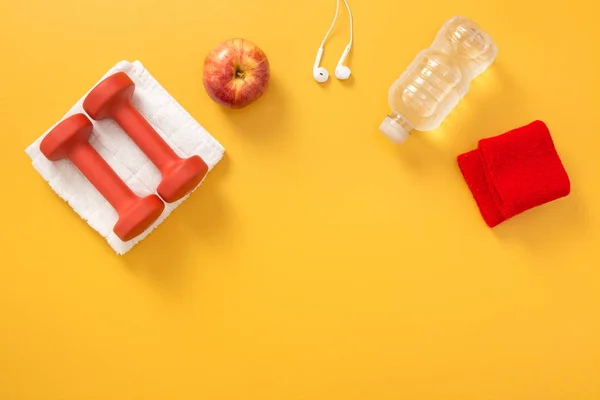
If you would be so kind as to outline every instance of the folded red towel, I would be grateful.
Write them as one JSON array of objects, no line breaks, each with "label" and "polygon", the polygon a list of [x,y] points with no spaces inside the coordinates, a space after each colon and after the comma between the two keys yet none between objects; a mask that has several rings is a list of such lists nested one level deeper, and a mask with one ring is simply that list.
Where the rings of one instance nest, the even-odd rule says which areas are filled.
[{"label": "folded red towel", "polygon": [[498,136],[480,140],[477,149],[458,156],[458,164],[484,219],[488,226],[493,227],[514,216],[532,208],[568,195],[570,191],[570,181],[556,150],[547,126],[541,121],[535,121],[527,125],[510,131]]}]

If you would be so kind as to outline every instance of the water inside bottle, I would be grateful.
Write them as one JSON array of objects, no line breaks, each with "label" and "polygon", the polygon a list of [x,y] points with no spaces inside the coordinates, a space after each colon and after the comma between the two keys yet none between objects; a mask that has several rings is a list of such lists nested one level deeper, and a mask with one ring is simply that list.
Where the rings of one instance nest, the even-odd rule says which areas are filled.
[{"label": "water inside bottle", "polygon": [[467,92],[471,81],[485,70],[495,59],[498,50],[491,37],[474,22],[462,17],[454,17],[445,23],[430,47],[420,52],[410,65],[392,86],[389,92],[389,102],[392,112],[380,127],[383,132],[394,140],[402,141],[408,135],[405,131],[415,130],[426,131],[437,128]]}]

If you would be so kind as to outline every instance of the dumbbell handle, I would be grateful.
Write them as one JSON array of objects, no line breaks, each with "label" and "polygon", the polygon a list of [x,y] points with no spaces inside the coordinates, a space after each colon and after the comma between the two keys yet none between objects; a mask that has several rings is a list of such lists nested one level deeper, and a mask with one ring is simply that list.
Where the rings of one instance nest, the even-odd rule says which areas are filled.
[{"label": "dumbbell handle", "polygon": [[155,165],[159,170],[164,171],[168,168],[171,163],[179,159],[178,155],[171,148],[141,114],[131,103],[128,102],[115,110],[113,118]]},{"label": "dumbbell handle", "polygon": [[109,165],[89,143],[85,142],[73,148],[68,154],[68,158],[113,207],[119,213],[129,205],[139,199],[133,192],[114,171]]}]

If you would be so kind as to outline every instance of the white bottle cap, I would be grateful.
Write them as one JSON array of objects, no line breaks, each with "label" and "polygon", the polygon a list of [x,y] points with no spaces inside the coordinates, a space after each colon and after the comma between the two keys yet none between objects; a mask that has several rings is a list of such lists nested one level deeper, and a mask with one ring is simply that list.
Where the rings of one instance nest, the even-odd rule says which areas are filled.
[{"label": "white bottle cap", "polygon": [[411,133],[407,129],[391,117],[387,116],[381,124],[379,128],[381,132],[394,142],[398,144],[402,144],[408,137]]}]

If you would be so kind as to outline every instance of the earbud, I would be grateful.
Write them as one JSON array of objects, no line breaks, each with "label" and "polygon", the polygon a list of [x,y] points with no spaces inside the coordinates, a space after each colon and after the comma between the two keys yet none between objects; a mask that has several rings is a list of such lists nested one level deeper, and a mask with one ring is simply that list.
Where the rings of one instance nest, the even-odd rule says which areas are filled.
[{"label": "earbud", "polygon": [[319,66],[323,52],[323,48],[321,47],[320,47],[317,54],[313,68],[313,76],[315,80],[319,83],[323,83],[327,81],[329,77],[329,74],[327,70],[323,67],[319,67]]},{"label": "earbud", "polygon": [[[329,78],[329,74],[325,68],[319,66],[323,52],[324,45],[336,22],[338,15],[340,3],[340,0],[337,0],[336,5],[336,10],[334,18],[322,42],[317,54],[313,68],[313,76],[316,81],[320,83],[326,82]],[[353,40],[353,19],[351,10],[347,0],[343,0],[348,11],[350,22],[350,40],[338,62],[335,72],[336,77],[341,80],[345,80],[349,78],[351,74],[350,68],[344,65],[344,63],[351,49]]]},{"label": "earbud", "polygon": [[345,62],[345,61],[351,48],[351,45],[347,45],[342,55],[339,60],[335,71],[335,75],[338,79],[343,80],[345,80],[349,78],[351,74],[351,72],[350,68],[342,64]]},{"label": "earbud", "polygon": [[349,67],[345,66],[339,66],[341,67],[337,67],[335,73],[336,77],[341,80],[346,80],[350,77],[351,73],[351,71]]}]

